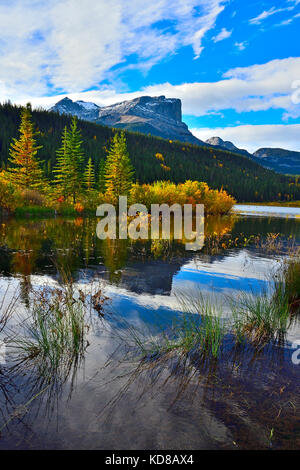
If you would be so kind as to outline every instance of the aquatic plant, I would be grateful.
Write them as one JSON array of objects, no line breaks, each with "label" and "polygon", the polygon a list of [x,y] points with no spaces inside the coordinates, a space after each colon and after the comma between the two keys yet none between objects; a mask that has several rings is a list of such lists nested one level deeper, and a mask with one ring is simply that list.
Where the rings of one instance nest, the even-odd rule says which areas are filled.
[{"label": "aquatic plant", "polygon": [[86,333],[87,328],[85,318],[85,308],[83,297],[76,299],[74,296],[74,290],[71,282],[61,288],[49,289],[45,288],[40,291],[35,293],[32,303],[29,307],[29,316],[22,325],[23,334],[19,337],[13,338],[11,348],[20,355],[22,359],[29,359],[38,360],[43,369],[50,375],[59,368],[68,369],[77,361],[82,357],[87,346]]},{"label": "aquatic plant", "polygon": [[265,291],[258,295],[242,293],[237,300],[233,301],[231,307],[233,319],[233,331],[238,341],[245,339],[249,340],[257,344],[265,344],[271,340],[280,341],[283,339],[290,322],[290,312],[288,303],[282,291],[278,289],[275,294],[271,295]]},{"label": "aquatic plant", "polygon": [[225,326],[221,317],[222,313],[221,308],[209,299],[205,299],[199,290],[198,296],[194,297],[186,295],[182,293],[177,293],[176,295],[181,312],[173,320],[172,324],[168,327],[163,327],[159,324],[155,324],[153,329],[145,332],[123,321],[124,327],[123,334],[119,336],[123,343],[127,345],[131,358],[133,357],[142,359],[159,358],[173,352],[182,355],[196,354],[203,359],[208,357],[217,358],[221,350],[224,336],[226,332]]},{"label": "aquatic plant", "polygon": [[298,248],[283,265],[283,268],[279,276],[276,281],[276,289],[279,290],[279,289],[283,291],[283,294],[289,306],[290,311],[294,314],[300,312],[300,248]]},{"label": "aquatic plant", "polygon": [[177,336],[175,343],[186,352],[192,349],[196,349],[203,354],[210,354],[214,357],[218,356],[222,345],[222,341],[225,334],[225,326],[222,320],[222,307],[216,303],[215,299],[204,298],[204,297],[199,289],[194,295],[189,295],[177,292],[176,295],[182,314],[182,319],[177,326]]},{"label": "aquatic plant", "polygon": [[[10,285],[8,284],[5,291],[2,296],[0,303],[0,333],[3,331],[14,312],[17,304],[19,300],[19,292],[14,293],[11,297],[9,293],[10,289]],[[7,298],[10,297],[9,299]]]}]

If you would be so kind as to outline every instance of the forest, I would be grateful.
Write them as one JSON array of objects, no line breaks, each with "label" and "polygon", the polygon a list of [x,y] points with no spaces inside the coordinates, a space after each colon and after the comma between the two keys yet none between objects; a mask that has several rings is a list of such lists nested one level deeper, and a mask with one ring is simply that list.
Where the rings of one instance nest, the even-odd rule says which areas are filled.
[{"label": "forest", "polygon": [[[176,184],[183,183],[187,180],[195,180],[207,183],[210,188],[224,190],[240,202],[285,201],[300,200],[300,185],[297,177],[281,175],[268,170],[246,157],[226,151],[167,140],[158,137],[125,131],[128,152],[134,171],[135,181],[140,184],[148,184],[157,181],[169,181]],[[61,139],[65,126],[71,126],[72,117],[42,110],[32,110],[32,119],[37,131],[38,156],[45,175],[50,182],[54,179],[57,159],[57,151],[61,145]],[[113,137],[118,130],[85,121],[79,120],[78,125],[82,138],[82,157],[86,168],[90,162],[93,167],[96,181],[98,181]],[[0,107],[0,166],[4,171],[9,164],[9,155],[12,139],[17,137],[20,124],[21,107],[4,102]]]}]

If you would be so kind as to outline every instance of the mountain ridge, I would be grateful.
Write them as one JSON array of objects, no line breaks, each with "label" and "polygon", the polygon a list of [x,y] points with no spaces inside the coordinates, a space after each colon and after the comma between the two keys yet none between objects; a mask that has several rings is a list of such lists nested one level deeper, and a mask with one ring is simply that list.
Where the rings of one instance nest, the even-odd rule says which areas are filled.
[{"label": "mountain ridge", "polygon": [[101,107],[94,103],[81,100],[73,101],[67,97],[59,101],[48,110],[61,114],[74,115],[81,119],[107,126],[155,136],[170,140],[221,149],[242,155],[254,161],[265,168],[284,174],[300,174],[300,153],[278,148],[265,148],[259,149],[253,154],[244,149],[240,149],[234,144],[217,136],[211,137],[204,142],[196,137],[189,131],[188,127],[182,120],[181,100],[177,98],[166,98],[164,94],[156,97],[143,96]]},{"label": "mountain ridge", "polygon": [[182,120],[181,100],[176,98],[167,98],[163,95],[156,97],[144,96],[116,103],[105,107],[101,107],[92,103],[85,102],[81,100],[74,102],[68,97],[61,100],[49,109],[49,111],[54,111],[60,114],[70,114],[92,122],[113,127],[135,131],[147,134],[149,133],[163,138],[196,144],[203,146],[204,142],[197,138],[189,131],[188,127]]}]

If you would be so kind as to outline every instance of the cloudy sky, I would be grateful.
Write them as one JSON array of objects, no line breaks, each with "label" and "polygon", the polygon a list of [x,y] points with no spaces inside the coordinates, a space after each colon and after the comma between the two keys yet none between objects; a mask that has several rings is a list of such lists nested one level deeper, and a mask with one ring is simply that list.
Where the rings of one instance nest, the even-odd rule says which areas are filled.
[{"label": "cloudy sky", "polygon": [[261,147],[282,147],[300,151],[300,0],[246,0],[123,0],[0,0],[0,101],[10,100],[17,103],[30,102],[47,107],[66,96],[105,105],[142,95],[177,97],[182,100],[184,119],[195,135],[202,139],[217,135],[251,151]]}]

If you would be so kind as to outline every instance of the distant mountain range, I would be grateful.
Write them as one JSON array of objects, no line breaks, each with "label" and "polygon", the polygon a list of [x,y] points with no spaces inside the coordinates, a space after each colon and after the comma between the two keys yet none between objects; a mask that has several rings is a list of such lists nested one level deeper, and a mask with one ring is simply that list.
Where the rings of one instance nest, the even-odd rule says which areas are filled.
[{"label": "distant mountain range", "polygon": [[56,103],[50,110],[61,114],[74,115],[81,119],[111,127],[120,128],[161,137],[166,139],[180,141],[202,146],[209,146],[240,154],[252,159],[264,167],[280,173],[291,174],[300,174],[300,152],[274,148],[262,148],[251,154],[247,150],[236,147],[232,142],[223,140],[219,137],[212,137],[204,142],[193,135],[189,130],[187,125],[182,121],[181,100],[174,98],[167,98],[163,96],[156,97],[144,96],[103,107],[98,106],[94,103],[80,100],[74,102],[67,97]]},{"label": "distant mountain range", "polygon": [[279,148],[260,148],[253,154],[257,162],[266,167],[274,170],[280,173],[293,174],[300,174],[300,152],[295,151],[291,151]]},{"label": "distant mountain range", "polygon": [[279,173],[290,174],[300,174],[300,152],[287,150],[279,148],[261,148],[257,150],[252,154],[243,149],[239,149],[231,141],[224,141],[219,137],[213,137],[204,142],[218,148],[222,148],[237,153],[247,156],[266,168],[271,169]]}]

